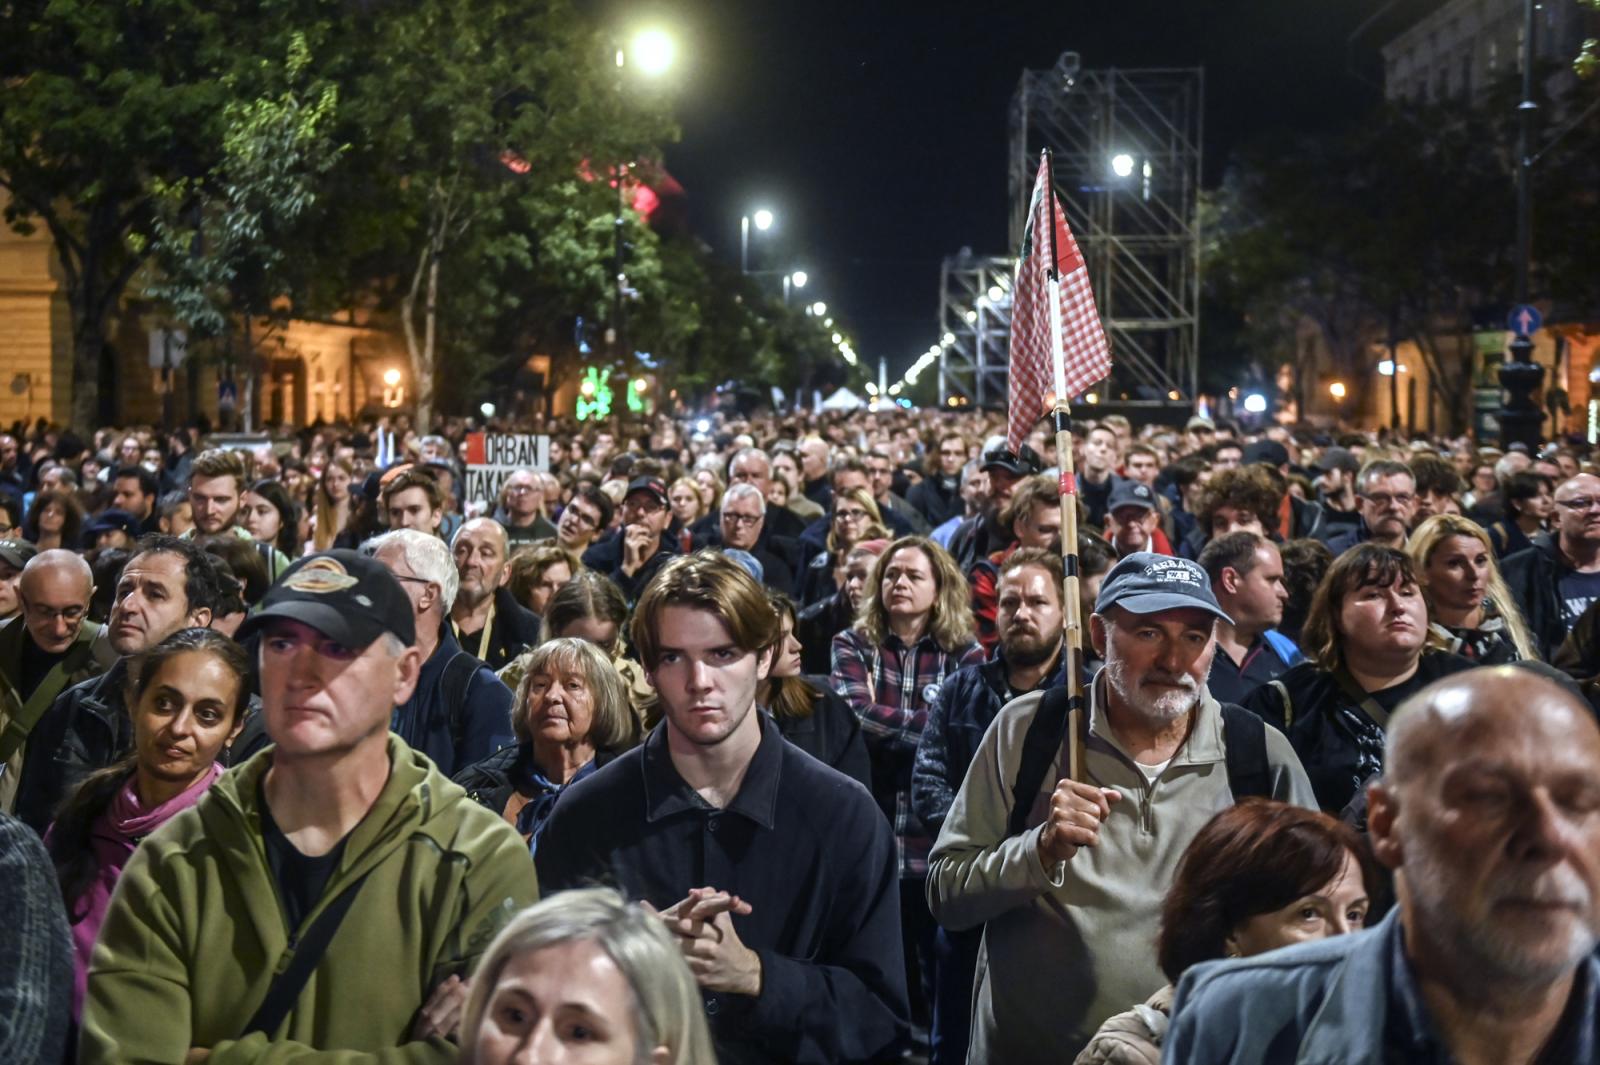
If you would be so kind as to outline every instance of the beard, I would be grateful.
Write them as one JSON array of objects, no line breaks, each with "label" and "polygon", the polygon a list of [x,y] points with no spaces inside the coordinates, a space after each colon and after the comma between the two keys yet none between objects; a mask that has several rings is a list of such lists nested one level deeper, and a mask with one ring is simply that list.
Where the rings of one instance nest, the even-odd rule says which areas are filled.
[{"label": "beard", "polygon": [[1017,629],[1007,629],[1000,641],[1002,652],[1008,664],[1024,668],[1031,668],[1045,664],[1058,652],[1062,638],[1058,631],[1050,639],[1031,628]]},{"label": "beard", "polygon": [[[1122,702],[1153,726],[1162,727],[1170,724],[1192,711],[1199,704],[1200,688],[1194,678],[1185,674],[1169,674],[1160,670],[1151,670],[1136,677],[1123,661],[1113,660],[1107,662],[1104,669],[1108,686]],[[1146,686],[1151,684],[1174,685],[1156,692],[1145,691]]]},{"label": "beard", "polygon": [[[1402,873],[1405,889],[1431,942],[1455,952],[1456,962],[1490,978],[1531,986],[1546,984],[1575,969],[1600,941],[1591,889],[1569,864],[1540,868],[1520,866],[1496,874],[1487,903],[1466,913],[1459,902],[1462,894],[1453,887],[1460,880],[1449,858],[1425,833],[1415,833],[1407,840]],[[1552,927],[1541,937],[1500,918],[1495,902],[1521,900],[1570,905],[1575,911],[1564,927]]]}]

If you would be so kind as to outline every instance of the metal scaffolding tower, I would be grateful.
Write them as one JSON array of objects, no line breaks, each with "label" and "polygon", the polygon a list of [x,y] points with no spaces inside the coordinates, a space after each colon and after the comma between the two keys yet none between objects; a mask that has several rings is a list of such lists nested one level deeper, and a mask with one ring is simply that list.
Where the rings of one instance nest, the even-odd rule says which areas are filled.
[{"label": "metal scaffolding tower", "polygon": [[962,403],[980,406],[1004,406],[1008,398],[1007,358],[1010,326],[1011,290],[1014,261],[1004,257],[976,256],[968,248],[944,260],[941,269],[941,293],[939,319],[940,343],[938,390],[940,406],[948,405],[953,398]]},{"label": "metal scaffolding tower", "polygon": [[[1024,70],[1009,107],[1010,249],[1019,248],[1041,148],[1053,148],[1056,190],[1088,266],[1090,280],[1112,349],[1114,368],[1110,382],[1101,390],[1106,400],[1140,403],[1192,403],[1197,389],[1200,280],[1198,194],[1201,171],[1203,71],[1199,69],[1082,70],[1076,53],[1067,52],[1049,71]],[[959,257],[946,261],[941,302],[941,333],[957,337],[940,363],[940,395],[966,395],[976,404],[1004,402],[1009,296],[976,306],[994,284],[981,284],[997,273],[1009,283],[1011,261],[977,260],[967,259],[984,276],[970,282]],[[950,308],[973,335],[952,327]]]}]

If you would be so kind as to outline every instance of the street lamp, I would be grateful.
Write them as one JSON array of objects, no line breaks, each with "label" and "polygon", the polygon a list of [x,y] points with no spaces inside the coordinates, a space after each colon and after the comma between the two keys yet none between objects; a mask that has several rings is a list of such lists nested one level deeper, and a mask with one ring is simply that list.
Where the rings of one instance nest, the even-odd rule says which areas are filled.
[{"label": "street lamp", "polygon": [[[618,359],[625,349],[624,334],[626,325],[624,303],[628,291],[625,269],[625,232],[627,201],[627,177],[631,164],[624,160],[616,165],[617,202],[614,223],[613,275],[615,304],[607,330],[607,339],[613,359]],[[677,47],[672,37],[660,28],[645,28],[635,33],[626,48],[619,47],[616,52],[616,64],[619,69],[616,87],[620,97],[625,88],[623,73],[630,62],[646,78],[656,78],[666,73],[675,62]]]},{"label": "street lamp", "polygon": [[807,273],[801,269],[790,273],[786,273],[783,277],[783,296],[785,305],[789,304],[791,289],[803,289],[809,280]]},{"label": "street lamp", "polygon": [[[633,37],[630,48],[634,64],[643,74],[653,77],[663,74],[672,66],[676,57],[676,44],[672,37],[658,28],[643,29]],[[624,64],[626,57],[619,51],[619,66]]]},{"label": "street lamp", "polygon": [[1133,156],[1127,153],[1118,153],[1111,160],[1112,170],[1118,178],[1127,178],[1133,173],[1135,162]]},{"label": "street lamp", "polygon": [[741,274],[749,273],[748,264],[749,233],[752,220],[758,230],[764,232],[770,229],[774,222],[773,212],[765,208],[761,208],[741,217]]}]

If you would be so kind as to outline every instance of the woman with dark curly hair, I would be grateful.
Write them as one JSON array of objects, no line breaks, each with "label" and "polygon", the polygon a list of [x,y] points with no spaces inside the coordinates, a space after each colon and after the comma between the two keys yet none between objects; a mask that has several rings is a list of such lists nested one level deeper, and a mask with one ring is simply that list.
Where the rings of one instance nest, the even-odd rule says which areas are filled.
[{"label": "woman with dark curly hair", "polygon": [[1154,1065],[1159,1061],[1175,986],[1184,972],[1197,963],[1228,957],[1246,957],[1287,946],[1364,929],[1374,893],[1381,881],[1379,869],[1353,829],[1327,815],[1267,799],[1249,798],[1217,814],[1202,828],[1185,851],[1164,902],[1157,948],[1159,965],[1170,982],[1142,1005],[1108,1019],[1076,1060],[1076,1065]]},{"label": "woman with dark curly hair", "polygon": [[34,497],[23,524],[22,537],[31,542],[41,551],[60,548],[75,550],[79,549],[85,514],[74,492],[63,490],[40,490]]}]

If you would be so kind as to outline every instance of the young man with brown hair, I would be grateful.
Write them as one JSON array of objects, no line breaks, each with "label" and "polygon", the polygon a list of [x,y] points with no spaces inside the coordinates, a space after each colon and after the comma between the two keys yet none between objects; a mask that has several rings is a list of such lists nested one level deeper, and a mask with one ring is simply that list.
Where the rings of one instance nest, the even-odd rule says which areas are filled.
[{"label": "young man with brown hair", "polygon": [[893,836],[866,789],[789,745],[754,700],[782,631],[764,590],[746,571],[720,555],[704,552],[670,560],[642,592],[632,621],[632,638],[659,696],[663,719],[642,746],[623,754],[563,795],[541,837],[536,860],[547,892],[604,881],[658,909],[696,974],[723,1065],[883,1061],[905,1036],[907,1017]]}]

